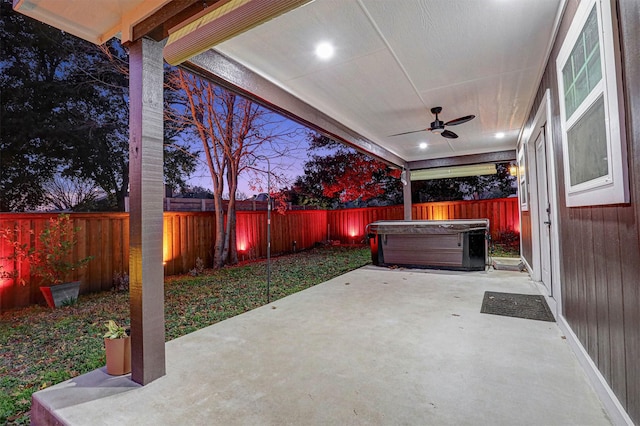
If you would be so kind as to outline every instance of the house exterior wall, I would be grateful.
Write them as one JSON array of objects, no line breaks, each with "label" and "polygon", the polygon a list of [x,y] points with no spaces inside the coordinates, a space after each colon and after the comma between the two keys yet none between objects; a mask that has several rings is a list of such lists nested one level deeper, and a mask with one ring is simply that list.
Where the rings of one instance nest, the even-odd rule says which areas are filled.
[{"label": "house exterior wall", "polygon": [[[564,317],[622,405],[635,423],[640,423],[640,290],[640,205],[640,68],[640,3],[636,0],[613,0],[620,33],[630,187],[630,203],[622,205],[566,208],[559,101],[555,62],[579,2],[575,0],[568,0],[565,13],[528,119],[527,127],[531,124],[547,88],[551,90],[552,106],[551,132],[556,156],[554,160],[558,178],[558,196],[560,243],[560,284],[562,288],[562,311]],[[522,224],[523,254],[529,261],[531,242],[531,234],[525,234],[527,212],[523,212]]]}]

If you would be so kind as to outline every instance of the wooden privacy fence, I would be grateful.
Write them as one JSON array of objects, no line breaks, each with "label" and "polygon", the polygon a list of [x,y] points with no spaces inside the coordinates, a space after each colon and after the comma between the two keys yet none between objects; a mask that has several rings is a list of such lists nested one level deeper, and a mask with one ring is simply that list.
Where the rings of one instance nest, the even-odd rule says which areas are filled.
[{"label": "wooden privacy fence", "polygon": [[[71,279],[81,281],[81,293],[111,290],[115,273],[129,273],[129,213],[71,213],[73,226],[79,228],[73,258],[94,257],[85,270],[75,272]],[[163,261],[166,275],[185,273],[194,268],[197,258],[201,258],[209,266],[212,262],[215,233],[215,216],[210,212],[165,212],[163,227]],[[309,248],[326,238],[327,211],[320,210],[290,212],[284,215],[272,213],[271,240],[272,253],[276,254]],[[28,263],[14,264],[11,260],[0,260],[1,271],[9,272],[17,271],[17,278],[0,278],[0,311],[43,302],[37,279],[30,280]],[[266,257],[267,226],[266,222],[267,212],[238,211],[237,216],[237,238],[241,259]],[[20,243],[32,247],[37,244],[37,236],[45,227],[49,219],[58,214],[30,213],[0,213],[0,229],[19,228]],[[11,255],[11,247],[0,238],[0,259]]]},{"label": "wooden privacy fence", "polygon": [[[164,213],[163,260],[165,264],[165,274],[170,275],[184,273],[194,268],[197,257],[201,258],[208,267],[213,262],[213,247],[215,239],[215,216],[211,213]],[[291,212],[283,214],[272,213],[271,236],[271,253],[276,254],[309,248],[325,238],[325,225],[327,212],[323,210]],[[267,212],[236,211],[237,245],[240,260],[246,260],[266,257],[267,227]]]},{"label": "wooden privacy fence", "polygon": [[344,244],[362,243],[366,237],[365,229],[368,224],[378,220],[402,220],[404,216],[403,205],[397,206],[378,207],[335,210],[328,212],[327,229],[328,240],[337,240]]},{"label": "wooden privacy fence", "polygon": [[[348,244],[365,242],[365,225],[378,220],[399,220],[403,218],[403,206],[330,210],[288,211],[285,215],[272,211],[271,236],[271,250],[274,255],[309,248],[320,242],[330,240]],[[74,258],[94,257],[85,270],[75,273],[74,279],[81,281],[81,293],[110,290],[115,273],[129,272],[129,213],[71,213],[74,226],[80,228],[77,237],[78,242],[74,249]],[[163,258],[166,275],[185,273],[194,268],[197,258],[204,260],[206,266],[211,265],[215,232],[215,215],[211,212],[164,212]],[[520,231],[517,198],[503,199],[415,204],[412,208],[413,219],[447,219],[488,218],[491,222],[491,233],[494,239],[503,231]],[[42,302],[37,280],[29,280],[29,264],[14,264],[8,260],[0,260],[1,272],[17,271],[18,279],[0,277],[0,310]],[[237,245],[240,259],[265,258],[267,243],[267,211],[237,211]],[[20,242],[32,246],[37,243],[37,236],[55,214],[33,213],[1,213],[0,218],[0,229],[17,228],[21,230]],[[10,255],[10,246],[0,239],[0,259]],[[26,284],[20,285],[22,279]]]},{"label": "wooden privacy fence", "polygon": [[[502,198],[498,199],[424,203],[412,205],[412,220],[441,220],[486,218],[490,220],[490,232],[493,239],[497,239],[502,232],[511,231],[519,233],[519,206],[517,198]],[[403,206],[391,206],[387,207],[362,208],[328,211],[327,228],[328,239],[338,240],[342,243],[359,243],[366,237],[366,225],[377,220],[402,220],[404,216]]]},{"label": "wooden privacy fence", "polygon": [[[129,215],[124,213],[75,213],[70,215],[75,228],[80,228],[77,234],[77,243],[74,248],[73,257],[79,259],[88,256],[94,257],[86,269],[73,274],[72,279],[81,281],[81,292],[84,293],[110,289],[114,272],[127,272],[129,265]],[[0,279],[0,310],[39,303],[43,300],[37,279],[30,280],[28,263],[16,264],[6,260],[0,260],[0,264],[5,272],[16,271],[18,276],[16,280],[9,278]],[[0,229],[14,228],[19,230],[20,243],[26,244],[30,247],[38,246],[38,235],[46,226],[49,219],[57,216],[56,214],[24,213],[11,213],[9,214],[0,214]],[[11,249],[4,240],[0,238],[0,259],[12,255]],[[19,283],[25,281],[25,286]]]},{"label": "wooden privacy fence", "polygon": [[511,231],[518,233],[520,232],[519,210],[518,198],[506,198],[483,200],[463,201],[441,202],[414,204],[412,207],[412,218],[416,220],[433,220],[466,219],[486,218],[490,220],[490,232],[493,239],[497,239],[501,233]]}]

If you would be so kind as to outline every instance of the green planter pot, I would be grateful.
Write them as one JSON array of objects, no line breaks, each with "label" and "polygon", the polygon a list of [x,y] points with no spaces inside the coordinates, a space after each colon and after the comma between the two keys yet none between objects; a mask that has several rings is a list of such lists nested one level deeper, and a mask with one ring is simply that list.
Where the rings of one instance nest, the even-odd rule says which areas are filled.
[{"label": "green planter pot", "polygon": [[42,286],[40,289],[49,307],[53,309],[62,306],[66,303],[72,303],[76,301],[79,295],[80,281],[75,281],[52,286]]}]

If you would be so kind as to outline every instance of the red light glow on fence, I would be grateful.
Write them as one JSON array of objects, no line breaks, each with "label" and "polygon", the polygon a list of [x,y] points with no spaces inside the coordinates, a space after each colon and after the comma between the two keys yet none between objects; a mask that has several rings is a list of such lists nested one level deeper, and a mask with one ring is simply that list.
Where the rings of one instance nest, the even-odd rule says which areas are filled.
[{"label": "red light glow on fence", "polygon": [[236,247],[239,253],[244,253],[248,250],[252,243],[251,239],[249,235],[249,230],[246,226],[240,227],[242,226],[237,226],[236,231]]},{"label": "red light glow on fence", "polygon": [[[0,254],[0,263],[0,289],[3,289],[12,286],[14,282],[14,278],[11,276],[14,272],[14,267],[11,261],[7,260],[6,258],[11,255],[11,248],[7,245],[3,245],[2,250]],[[0,241],[1,246],[2,241]]]},{"label": "red light glow on fence", "polygon": [[170,261],[170,239],[167,234],[166,229],[164,233],[163,231],[163,264],[167,265],[166,264],[169,259]]},{"label": "red light glow on fence", "polygon": [[432,220],[449,220],[449,213],[447,209],[443,208],[435,208],[433,212],[433,216]]},{"label": "red light glow on fence", "polygon": [[0,278],[0,291],[13,285],[13,279],[9,278]]}]

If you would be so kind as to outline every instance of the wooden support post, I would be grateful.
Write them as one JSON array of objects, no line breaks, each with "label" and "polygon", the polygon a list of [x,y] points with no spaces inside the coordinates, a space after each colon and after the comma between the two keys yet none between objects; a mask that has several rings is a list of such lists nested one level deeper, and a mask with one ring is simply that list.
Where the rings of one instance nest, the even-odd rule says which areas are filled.
[{"label": "wooden support post", "polygon": [[164,289],[163,255],[163,66],[162,45],[149,39],[142,39],[130,44],[130,73],[129,77],[130,93],[130,161],[129,165],[130,181],[130,308],[131,322],[132,380],[143,385],[147,384],[165,374]]},{"label": "wooden support post", "polygon": [[404,177],[406,184],[403,181],[403,194],[404,216],[404,220],[412,220],[412,201],[411,178],[410,180],[411,175],[411,171],[407,168],[404,172],[405,173]]}]

